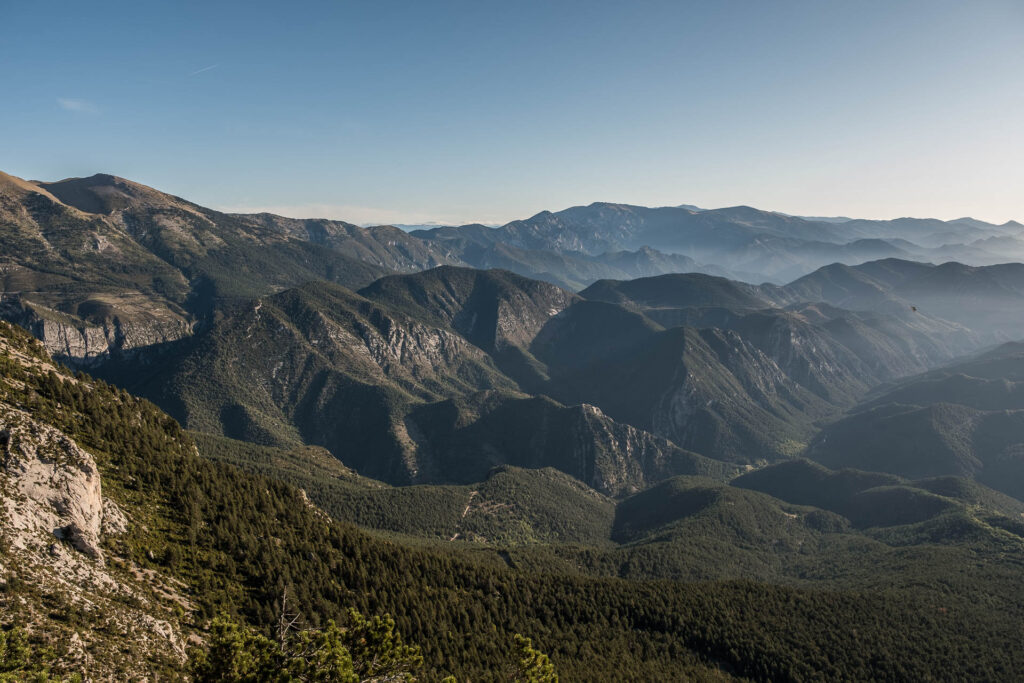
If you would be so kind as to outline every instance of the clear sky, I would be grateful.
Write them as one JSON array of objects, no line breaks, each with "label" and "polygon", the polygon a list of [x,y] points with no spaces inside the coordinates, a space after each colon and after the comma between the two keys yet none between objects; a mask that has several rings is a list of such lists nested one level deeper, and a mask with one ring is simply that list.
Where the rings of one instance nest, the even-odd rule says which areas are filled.
[{"label": "clear sky", "polygon": [[0,0],[0,170],[24,177],[49,180],[108,171],[215,208],[341,218],[356,222],[499,222],[594,201],[715,207],[742,204],[803,215],[976,217],[1000,222],[1024,218],[1024,2],[983,0],[748,2],[465,1],[185,2],[20,2]]}]

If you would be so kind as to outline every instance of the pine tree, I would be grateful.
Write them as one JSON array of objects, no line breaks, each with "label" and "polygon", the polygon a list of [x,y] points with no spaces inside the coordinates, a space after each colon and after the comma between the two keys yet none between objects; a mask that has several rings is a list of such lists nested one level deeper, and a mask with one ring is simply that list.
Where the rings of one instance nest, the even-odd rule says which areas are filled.
[{"label": "pine tree", "polygon": [[517,658],[517,662],[513,680],[519,683],[558,683],[558,677],[553,664],[547,655],[532,647],[531,639],[516,633],[514,637],[515,653]]}]

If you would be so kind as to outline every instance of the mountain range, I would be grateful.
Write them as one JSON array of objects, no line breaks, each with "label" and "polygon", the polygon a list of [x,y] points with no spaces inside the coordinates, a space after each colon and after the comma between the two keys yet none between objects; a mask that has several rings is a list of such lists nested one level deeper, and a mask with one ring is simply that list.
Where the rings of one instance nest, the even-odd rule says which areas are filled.
[{"label": "mountain range", "polygon": [[[747,281],[785,283],[833,263],[856,264],[881,259],[946,262],[956,259],[969,266],[986,266],[1024,256],[1024,226],[1011,222],[998,226],[971,219],[948,221],[905,219],[886,221],[804,219],[745,207],[710,210],[682,207],[651,208],[601,203],[541,214],[497,228],[471,225],[406,232],[393,226],[361,227],[340,221],[221,213],[116,176],[102,174],[53,182],[34,182],[0,174],[0,223],[4,232],[3,293],[5,316],[42,329],[49,325],[67,348],[50,347],[60,356],[91,359],[111,349],[127,349],[186,336],[193,325],[229,303],[272,293],[316,279],[359,288],[388,273],[414,272],[442,265],[503,269],[578,291],[602,279],[624,280],[680,272],[700,272]],[[57,329],[71,317],[79,331]]]},{"label": "mountain range", "polygon": [[172,676],[212,637],[218,612],[268,634],[293,598],[314,628],[344,618],[344,606],[395,616],[394,626],[422,648],[425,679],[491,680],[514,663],[503,640],[528,632],[568,680],[816,680],[1009,678],[1022,667],[1015,629],[1024,610],[1024,390],[1024,264],[998,263],[1024,244],[1024,226],[972,220],[802,218],[744,207],[713,209],[592,204],[498,226],[362,227],[340,221],[222,213],[112,175],[39,183],[0,174],[0,376],[0,601],[14,616],[0,618],[0,634],[16,633],[56,677],[71,675],[91,660],[99,677]]}]

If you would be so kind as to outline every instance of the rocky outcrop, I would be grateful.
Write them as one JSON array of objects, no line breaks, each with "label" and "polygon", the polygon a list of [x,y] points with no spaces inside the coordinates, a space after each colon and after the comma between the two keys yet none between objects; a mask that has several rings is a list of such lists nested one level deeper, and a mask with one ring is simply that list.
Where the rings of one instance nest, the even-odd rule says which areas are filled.
[{"label": "rocky outcrop", "polygon": [[[0,589],[14,581],[33,590],[19,597],[14,618],[64,639],[56,649],[61,666],[92,672],[86,680],[143,680],[148,656],[185,662],[185,638],[180,625],[167,610],[152,600],[153,593],[178,596],[179,586],[171,579],[125,562],[124,557],[107,560],[101,547],[102,538],[127,533],[131,522],[115,502],[102,496],[101,476],[93,457],[62,432],[31,418],[27,413],[0,402],[0,564]],[[53,614],[88,614],[98,621],[96,631],[81,625],[66,631]],[[111,661],[95,662],[98,652],[116,647],[118,675],[111,675]]]},{"label": "rocky outcrop", "polygon": [[69,404],[30,390],[41,377],[58,378],[70,389],[98,392],[99,386],[73,377],[46,357],[40,343],[8,323],[0,322],[0,621],[6,629],[13,623],[38,636],[52,652],[53,680],[65,680],[78,671],[89,681],[153,680],[154,662],[173,669],[182,667],[186,658],[186,638],[181,612],[194,609],[184,592],[186,586],[169,574],[134,562],[132,550],[140,550],[130,535],[106,546],[105,540],[142,528],[137,519],[144,514],[142,507],[123,508],[102,493],[108,472],[62,428],[72,418],[87,429],[95,425],[85,413],[74,414]]},{"label": "rocky outcrop", "polygon": [[166,316],[145,315],[130,319],[115,315],[97,323],[90,323],[63,315],[28,302],[17,300],[0,301],[0,316],[28,330],[43,343],[48,353],[53,357],[77,366],[90,366],[102,361],[112,354],[128,352],[145,347],[177,340],[192,333],[192,324],[185,318],[169,312]]},{"label": "rocky outcrop", "polygon": [[515,346],[526,348],[545,324],[577,299],[575,295],[552,284],[524,278],[505,271],[482,271],[451,267],[441,267],[412,275],[386,277],[361,290],[360,294],[382,305],[389,305],[450,327],[472,343],[489,352],[500,351]]},{"label": "rocky outcrop", "polygon": [[591,474],[587,484],[608,495],[616,496],[634,493],[676,475],[699,475],[723,479],[733,471],[730,466],[681,449],[665,439],[626,424],[618,423],[604,415],[596,406],[584,404],[569,409],[574,417],[571,431],[578,448],[577,456]]},{"label": "rocky outcrop", "polygon": [[101,527],[102,537],[118,536],[127,533],[129,526],[129,521],[126,515],[116,503],[108,498],[103,498],[102,523]]},{"label": "rocky outcrop", "polygon": [[[8,407],[0,407],[0,447],[2,451],[2,469],[8,493],[5,497],[9,503],[12,497],[18,501],[17,505],[7,505],[7,526],[11,533],[13,546],[29,551],[47,536],[66,542],[77,551],[103,564],[101,536],[104,525],[104,503],[99,472],[91,455],[81,449],[62,432],[34,420],[22,411]],[[110,526],[122,526],[123,518],[115,519],[112,507]]]}]

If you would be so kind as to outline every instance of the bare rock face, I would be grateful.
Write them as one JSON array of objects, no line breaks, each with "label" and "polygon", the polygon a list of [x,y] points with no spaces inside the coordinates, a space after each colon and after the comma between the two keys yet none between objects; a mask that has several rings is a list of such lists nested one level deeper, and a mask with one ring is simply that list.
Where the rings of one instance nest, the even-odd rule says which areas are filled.
[{"label": "bare rock face", "polygon": [[126,515],[116,503],[108,498],[103,498],[103,505],[101,530],[103,537],[117,536],[127,533],[129,526],[129,521]]},{"label": "bare rock face", "polygon": [[545,283],[531,283],[532,287],[521,291],[514,290],[498,301],[496,317],[495,348],[499,349],[509,345],[514,345],[526,348],[548,320],[567,308],[577,298],[573,294],[553,285]]},{"label": "bare rock face", "polygon": [[617,423],[605,416],[598,407],[585,404],[568,409],[576,413],[571,428],[580,457],[590,461],[591,480],[586,483],[607,495],[620,495],[641,490],[652,483],[679,474],[697,474],[693,464],[685,461],[696,456],[681,451],[665,440],[626,424]]},{"label": "bare rock face", "polygon": [[115,315],[101,322],[89,323],[64,316],[27,302],[9,301],[0,304],[0,316],[27,329],[44,344],[47,352],[52,356],[80,366],[100,362],[112,353],[125,352],[148,346],[178,340],[192,333],[191,325],[184,316],[154,307],[154,312],[137,312],[131,317]]},{"label": "bare rock face", "polygon": [[33,550],[48,535],[67,542],[79,552],[103,564],[103,555],[100,544],[104,515],[100,476],[93,457],[78,447],[69,437],[54,428],[35,421],[28,414],[0,404],[0,461],[8,500],[16,500],[17,504],[7,506],[7,521],[14,546],[24,550]]}]

